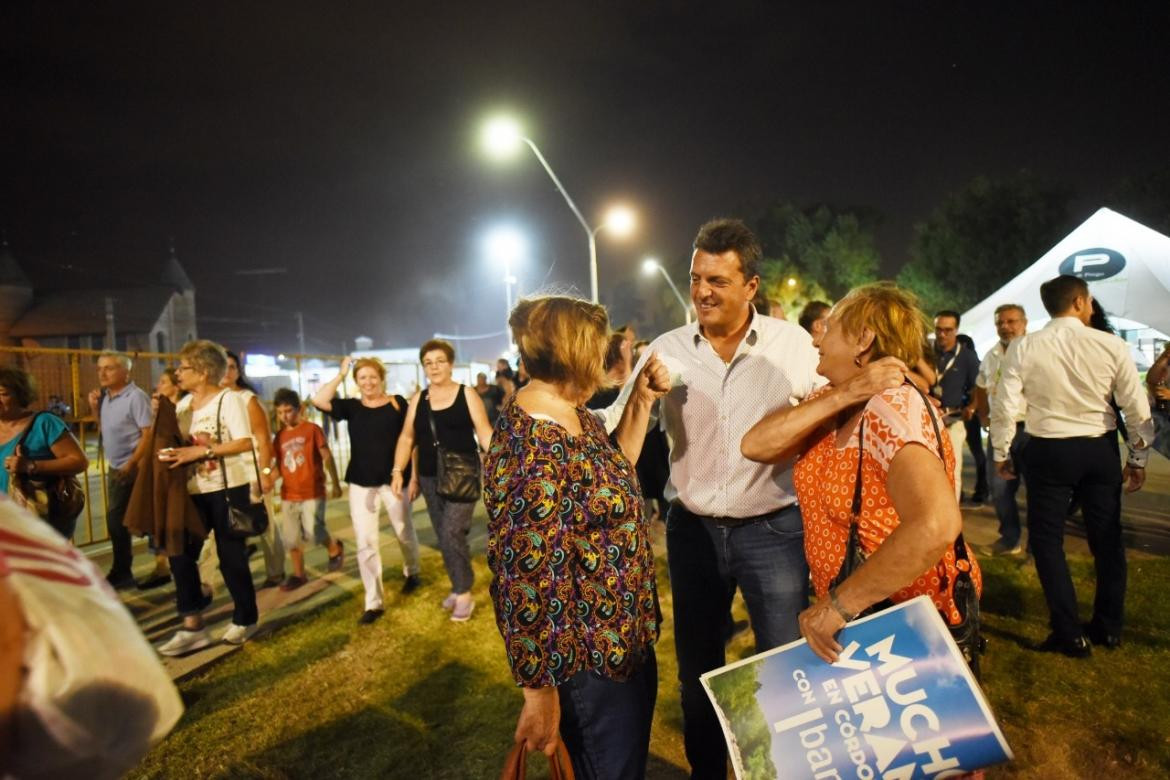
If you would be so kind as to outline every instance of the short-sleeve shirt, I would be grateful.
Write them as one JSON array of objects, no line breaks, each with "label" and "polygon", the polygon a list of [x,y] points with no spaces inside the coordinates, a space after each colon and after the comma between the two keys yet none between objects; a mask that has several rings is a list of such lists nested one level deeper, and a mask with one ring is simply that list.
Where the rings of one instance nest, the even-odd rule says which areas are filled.
[{"label": "short-sleeve shirt", "polygon": [[[195,445],[202,447],[253,437],[245,400],[240,393],[224,389],[198,410],[192,409],[193,395],[186,395],[178,402],[176,410],[181,432]],[[253,452],[246,452],[210,460],[201,460],[196,463],[188,479],[188,491],[193,494],[211,493],[224,489],[224,477],[220,463],[226,463],[227,486],[232,488],[256,480]],[[217,439],[217,421],[220,433]]]},{"label": "short-sleeve shirt", "polygon": [[[804,522],[805,549],[816,594],[824,597],[843,564],[849,535],[859,453],[858,434],[855,429],[844,448],[837,448],[835,429],[820,436],[798,460],[793,473]],[[873,397],[866,405],[859,427],[864,426],[864,451],[862,459],[862,506],[857,527],[864,552],[870,555],[897,527],[900,522],[886,487],[889,468],[895,456],[908,445],[919,444],[938,457],[939,445],[926,403],[914,388],[906,384]],[[896,603],[921,595],[929,595],[948,623],[958,624],[961,620],[948,586],[954,583],[959,566],[968,567],[980,593],[982,585],[980,571],[974,557],[958,565],[952,545],[937,564],[907,580],[907,584],[889,597]],[[941,436],[947,478],[954,484],[955,460],[949,436]]]},{"label": "short-sleeve shirt", "polygon": [[115,395],[103,395],[100,407],[101,441],[107,462],[114,468],[121,468],[129,461],[141,438],[143,430],[152,426],[152,416],[149,396],[131,381]]},{"label": "short-sleeve shirt", "polygon": [[325,498],[325,477],[321,449],[327,445],[321,427],[309,421],[301,421],[298,425],[279,431],[274,437],[273,447],[277,455],[282,480],[281,499],[289,501],[302,501]]},{"label": "short-sleeve shirt", "polygon": [[[35,460],[49,460],[56,458],[51,449],[52,445],[64,435],[68,434],[68,427],[62,419],[50,413],[37,413],[26,430],[28,435],[24,442],[22,451],[25,457]],[[0,447],[0,463],[9,456],[13,454],[25,431],[22,431]],[[7,493],[9,484],[9,472],[0,466],[0,491]]]},{"label": "short-sleeve shirt", "polygon": [[[345,482],[365,487],[376,487],[390,484],[396,446],[402,429],[407,409],[406,400],[397,395],[393,397],[397,404],[387,403],[378,407],[370,407],[363,405],[360,399],[335,399],[331,401],[330,417],[338,421],[347,421],[351,447],[350,458],[345,475]],[[409,479],[409,475],[404,473],[404,479]]]},{"label": "short-sleeve shirt", "polygon": [[487,561],[492,573],[490,591],[515,681],[525,687],[550,687],[565,682],[581,670],[592,670],[606,678],[622,680],[634,671],[658,637],[660,619],[655,582],[654,560],[634,465],[613,445],[598,418],[581,408],[577,410],[583,433],[575,437],[555,421],[533,418],[513,400],[506,402],[497,420],[485,464],[484,500],[488,513]]}]

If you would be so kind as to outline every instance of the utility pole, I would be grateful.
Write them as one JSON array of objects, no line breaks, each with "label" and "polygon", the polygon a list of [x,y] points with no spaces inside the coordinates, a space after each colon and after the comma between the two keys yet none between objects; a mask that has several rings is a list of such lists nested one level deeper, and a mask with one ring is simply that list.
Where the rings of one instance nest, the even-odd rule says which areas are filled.
[{"label": "utility pole", "polygon": [[113,297],[106,296],[105,299],[105,319],[106,323],[105,342],[105,348],[109,350],[116,350],[116,336],[114,306],[114,301]]},{"label": "utility pole", "polygon": [[299,350],[299,355],[306,355],[303,315],[302,311],[296,311],[295,316],[297,321],[298,333],[297,331]]}]

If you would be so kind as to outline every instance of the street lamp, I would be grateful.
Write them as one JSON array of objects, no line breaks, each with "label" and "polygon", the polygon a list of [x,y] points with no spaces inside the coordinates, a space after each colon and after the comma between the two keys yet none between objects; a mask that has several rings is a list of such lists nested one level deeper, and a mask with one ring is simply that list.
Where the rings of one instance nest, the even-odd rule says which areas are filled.
[{"label": "street lamp", "polygon": [[649,257],[643,260],[642,266],[642,270],[645,275],[651,275],[657,270],[664,278],[675,296],[684,310],[686,324],[691,324],[691,311],[689,303],[684,298],[666,270],[656,258]]},{"label": "street lamp", "polygon": [[503,267],[506,304],[504,332],[507,346],[512,345],[508,322],[512,306],[512,286],[518,281],[512,272],[514,264],[520,262],[527,255],[527,240],[519,230],[510,226],[500,226],[488,233],[485,240],[485,246],[489,259]]},{"label": "street lamp", "polygon": [[484,125],[482,139],[485,150],[496,159],[506,159],[514,156],[522,144],[527,145],[536,157],[587,234],[589,245],[591,300],[595,303],[599,303],[596,243],[596,236],[604,227],[620,237],[628,234],[634,227],[634,214],[628,208],[620,207],[611,209],[601,224],[592,228],[561,183],[533,140],[524,135],[520,126],[514,119],[502,116],[491,119]]}]

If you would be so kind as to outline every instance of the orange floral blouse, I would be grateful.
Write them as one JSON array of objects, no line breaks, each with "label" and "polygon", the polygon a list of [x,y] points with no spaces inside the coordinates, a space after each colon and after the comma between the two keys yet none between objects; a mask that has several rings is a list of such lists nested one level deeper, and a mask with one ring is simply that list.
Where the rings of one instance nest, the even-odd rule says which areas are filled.
[{"label": "orange floral blouse", "polygon": [[[856,429],[843,449],[836,448],[836,429],[821,436],[799,459],[792,472],[804,522],[805,547],[814,589],[819,597],[826,594],[844,559],[848,540],[858,461],[858,437]],[[864,451],[862,459],[862,506],[859,519],[859,534],[865,554],[870,554],[898,527],[899,519],[885,487],[889,467],[896,454],[909,444],[920,444],[937,457],[938,444],[925,402],[913,387],[906,385],[878,394],[868,402],[862,415],[864,427]],[[951,595],[958,567],[969,568],[979,594],[982,590],[981,572],[968,544],[969,562],[956,562],[953,545],[936,565],[920,573],[907,572],[907,584],[890,597],[895,604],[920,595],[929,595],[950,625],[962,622]],[[954,485],[955,460],[949,436],[941,436],[948,478]],[[809,397],[828,391],[827,387]]]}]

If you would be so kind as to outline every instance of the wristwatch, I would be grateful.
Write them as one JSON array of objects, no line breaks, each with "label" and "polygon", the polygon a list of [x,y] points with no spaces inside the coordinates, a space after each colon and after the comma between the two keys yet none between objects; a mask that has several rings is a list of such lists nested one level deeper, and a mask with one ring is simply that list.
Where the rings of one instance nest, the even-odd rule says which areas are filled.
[{"label": "wristwatch", "polygon": [[215,459],[216,456],[212,448],[209,444],[204,453],[204,460],[210,460]]},{"label": "wristwatch", "polygon": [[261,471],[262,476],[268,476],[273,473],[273,469],[270,467],[264,467]]}]

